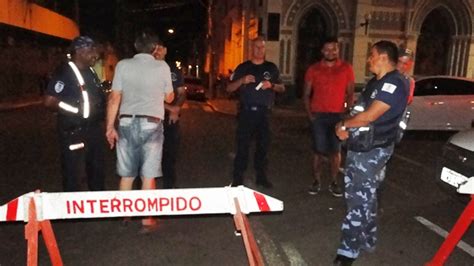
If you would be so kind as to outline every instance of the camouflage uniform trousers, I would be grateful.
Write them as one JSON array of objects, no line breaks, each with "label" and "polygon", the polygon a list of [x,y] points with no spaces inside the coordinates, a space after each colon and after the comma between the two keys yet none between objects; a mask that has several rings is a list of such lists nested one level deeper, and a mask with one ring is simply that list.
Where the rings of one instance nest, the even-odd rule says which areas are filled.
[{"label": "camouflage uniform trousers", "polygon": [[388,147],[376,148],[368,152],[360,152],[348,151],[346,159],[344,182],[345,182],[345,198],[347,206],[347,213],[341,227],[342,234],[340,246],[337,251],[337,254],[352,258],[357,258],[361,250],[374,251],[376,239],[377,190],[385,175],[385,167],[392,154],[394,149],[394,144]]}]

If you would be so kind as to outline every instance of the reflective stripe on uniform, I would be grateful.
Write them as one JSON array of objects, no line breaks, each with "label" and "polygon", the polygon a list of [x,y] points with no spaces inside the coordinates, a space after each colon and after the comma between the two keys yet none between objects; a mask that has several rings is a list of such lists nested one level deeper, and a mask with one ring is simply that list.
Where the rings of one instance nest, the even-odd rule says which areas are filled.
[{"label": "reflective stripe on uniform", "polygon": [[78,108],[72,106],[66,103],[61,101],[58,106],[62,109],[68,112],[77,113],[79,112]]},{"label": "reflective stripe on uniform", "polygon": [[83,87],[85,83],[83,78],[79,70],[75,64],[71,61],[67,62],[73,71],[79,83],[83,99],[84,102],[83,115],[84,118],[88,118],[90,113],[90,106],[89,99],[87,91],[84,90]]}]

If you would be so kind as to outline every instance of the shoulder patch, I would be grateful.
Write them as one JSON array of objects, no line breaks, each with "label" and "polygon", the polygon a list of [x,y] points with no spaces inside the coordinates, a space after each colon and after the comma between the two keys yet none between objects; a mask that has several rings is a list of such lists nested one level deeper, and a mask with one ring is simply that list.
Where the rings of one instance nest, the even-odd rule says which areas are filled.
[{"label": "shoulder patch", "polygon": [[176,73],[172,72],[171,73],[171,79],[174,83],[175,82],[177,81],[177,77]]},{"label": "shoulder patch", "polygon": [[54,89],[56,93],[61,93],[63,90],[65,85],[64,82],[60,81],[57,81],[55,85],[54,84]]},{"label": "shoulder patch", "polygon": [[397,86],[393,84],[389,83],[384,83],[382,89],[382,91],[389,92],[387,93],[394,94],[392,93],[396,90]]}]

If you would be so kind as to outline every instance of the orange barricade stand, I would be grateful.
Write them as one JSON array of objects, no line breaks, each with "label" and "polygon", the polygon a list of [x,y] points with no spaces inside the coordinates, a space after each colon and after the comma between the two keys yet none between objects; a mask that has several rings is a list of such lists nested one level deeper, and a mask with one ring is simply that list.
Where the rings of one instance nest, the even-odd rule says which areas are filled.
[{"label": "orange barricade stand", "polygon": [[469,227],[474,219],[474,195],[471,195],[471,199],[469,204],[466,207],[449,234],[435,255],[431,261],[426,264],[426,266],[439,266],[444,265],[445,262],[466,231]]},{"label": "orange barricade stand", "polygon": [[31,198],[29,203],[28,216],[29,217],[28,222],[25,226],[25,238],[28,242],[27,247],[27,266],[36,266],[38,259],[38,236],[39,232],[42,232],[43,238],[46,246],[53,266],[62,266],[63,264],[59,251],[57,243],[51,224],[49,220],[39,221],[37,219],[36,210],[36,206],[33,198]]},{"label": "orange barricade stand", "polygon": [[237,198],[234,198],[236,209],[236,213],[234,216],[234,221],[236,228],[236,230],[241,232],[250,266],[263,266],[264,264],[262,256],[259,249],[256,241],[253,235],[247,216],[241,212],[240,206]]},{"label": "orange barricade stand", "polygon": [[[264,266],[263,258],[253,234],[246,214],[253,212],[266,212],[283,211],[283,202],[242,186],[238,187],[183,189],[167,190],[127,191],[66,192],[60,193],[42,193],[38,191],[25,194],[0,207],[0,222],[5,222],[25,221],[25,238],[27,242],[27,266],[34,266],[38,265],[38,236],[41,231],[52,265],[57,266],[62,266],[63,263],[50,221],[57,219],[69,219],[144,216],[173,215],[206,214],[229,213],[233,215],[236,230],[241,232],[250,266]],[[99,204],[95,209],[93,204]],[[128,209],[124,207],[127,202]],[[88,205],[82,205],[85,201]]]},{"label": "orange barricade stand", "polygon": [[[38,233],[41,231],[53,266],[62,266],[63,264],[53,230],[49,220],[38,222],[36,214],[36,208],[33,197],[29,204],[29,220],[25,227],[25,238],[28,242],[27,261],[27,266],[36,266],[38,259]],[[251,230],[250,224],[246,215],[241,212],[240,206],[237,198],[234,198],[236,209],[236,213],[234,216],[234,221],[236,228],[236,230],[241,232],[250,266],[264,266],[263,258],[259,249],[256,241]]]}]

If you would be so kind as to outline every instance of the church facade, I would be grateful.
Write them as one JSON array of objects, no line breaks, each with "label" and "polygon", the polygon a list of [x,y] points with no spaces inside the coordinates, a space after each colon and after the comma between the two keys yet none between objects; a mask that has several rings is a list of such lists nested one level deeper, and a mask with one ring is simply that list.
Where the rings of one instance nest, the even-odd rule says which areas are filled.
[{"label": "church facade", "polygon": [[370,76],[366,65],[369,49],[372,44],[383,39],[392,41],[401,47],[412,49],[415,55],[414,76],[449,75],[474,78],[474,0],[289,0],[229,0],[216,4],[214,16],[213,53],[216,73],[225,75],[238,64],[249,57],[249,40],[258,35],[265,35],[267,39],[267,59],[278,65],[285,83],[301,86],[305,69],[320,58],[321,41],[326,37],[335,36],[339,38],[342,58],[354,66],[356,83],[364,83]]}]

